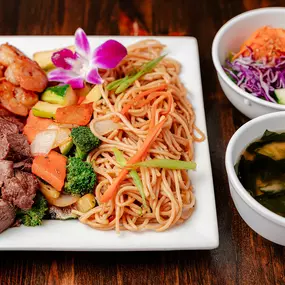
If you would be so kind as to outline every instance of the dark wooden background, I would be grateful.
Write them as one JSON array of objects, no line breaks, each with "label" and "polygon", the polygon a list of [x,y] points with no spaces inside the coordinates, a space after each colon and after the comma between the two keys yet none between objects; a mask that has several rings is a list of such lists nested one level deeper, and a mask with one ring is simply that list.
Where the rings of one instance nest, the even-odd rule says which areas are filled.
[{"label": "dark wooden background", "polygon": [[82,285],[101,284],[121,285],[130,284],[151,284],[155,285],[166,284],[211,284],[224,285],[241,284],[245,285],[256,284],[285,284],[285,252],[283,247],[270,243],[256,234],[242,221],[235,208],[230,196],[224,164],[225,149],[230,138],[237,128],[248,120],[234,109],[223,94],[217,80],[211,58],[211,46],[215,33],[227,20],[244,11],[260,7],[273,6],[285,6],[285,1],[269,0],[140,0],[59,0],[55,1],[43,0],[0,0],[0,34],[5,35],[70,35],[80,26],[90,35],[101,35],[117,34],[126,35],[133,34],[133,22],[137,22],[140,28],[140,34],[165,35],[191,35],[198,39],[200,54],[206,114],[214,180],[220,239],[219,249],[209,251],[145,252],[108,253],[22,252],[0,252],[0,285],[27,285],[58,284],[69,285],[78,284]]}]

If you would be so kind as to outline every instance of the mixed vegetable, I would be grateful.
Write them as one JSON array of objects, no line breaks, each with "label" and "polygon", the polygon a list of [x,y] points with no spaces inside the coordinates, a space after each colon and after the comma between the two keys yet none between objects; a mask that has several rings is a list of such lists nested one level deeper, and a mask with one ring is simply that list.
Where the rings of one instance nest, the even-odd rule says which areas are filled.
[{"label": "mixed vegetable", "polygon": [[267,26],[259,29],[244,42],[237,54],[231,53],[224,66],[224,69],[233,82],[235,82],[239,87],[257,97],[267,101],[281,104],[285,104],[285,29],[273,28]]},{"label": "mixed vegetable", "polygon": [[[43,94],[40,101],[33,108],[30,113],[25,126],[24,131],[31,145],[32,154],[35,155],[32,166],[32,172],[41,179],[40,184],[40,190],[49,205],[49,211],[45,210],[45,214],[55,219],[66,219],[75,218],[72,209],[84,212],[88,211],[96,205],[95,197],[93,194],[97,179],[91,164],[85,161],[89,152],[100,145],[100,140],[94,136],[87,124],[90,122],[93,112],[92,103],[101,98],[98,94],[98,85],[90,89],[88,93],[84,97],[80,104],[76,93],[70,85],[66,84],[47,88]],[[27,223],[26,220],[34,211],[41,213],[35,203],[35,207],[28,211],[25,217],[21,212],[21,219],[25,225],[33,226],[38,224],[34,222]]]}]

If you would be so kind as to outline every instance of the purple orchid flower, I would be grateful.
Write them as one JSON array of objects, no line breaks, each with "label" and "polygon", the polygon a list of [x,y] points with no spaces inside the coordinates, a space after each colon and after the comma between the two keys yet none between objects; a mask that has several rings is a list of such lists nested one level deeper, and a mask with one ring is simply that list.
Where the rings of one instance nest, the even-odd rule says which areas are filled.
[{"label": "purple orchid flower", "polygon": [[49,72],[48,77],[49,81],[53,81],[62,82],[66,84],[70,84],[73,88],[84,88],[84,81],[93,84],[102,84],[103,80],[100,75],[98,69],[111,69],[116,67],[119,63],[127,54],[126,48],[118,42],[114,40],[109,40],[98,47],[92,52],[90,49],[90,45],[86,35],[82,28],[78,28],[75,33],[75,53],[68,49],[63,49],[57,52],[53,53],[52,58],[51,57],[53,63],[57,68]]}]

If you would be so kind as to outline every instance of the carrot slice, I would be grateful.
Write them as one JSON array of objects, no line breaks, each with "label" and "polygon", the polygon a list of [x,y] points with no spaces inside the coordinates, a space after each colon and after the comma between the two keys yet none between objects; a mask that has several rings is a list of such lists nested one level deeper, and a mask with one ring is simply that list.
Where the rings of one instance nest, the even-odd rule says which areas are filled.
[{"label": "carrot slice", "polygon": [[[164,95],[158,98],[153,104],[151,108],[151,117],[149,127],[150,131],[154,126],[155,124],[155,120],[157,109],[157,105],[168,96],[169,102],[168,106],[166,110],[161,110],[161,114],[167,116],[171,110],[173,103],[173,96],[168,92],[164,92],[163,91]],[[146,152],[141,158],[141,160],[144,160],[146,157],[148,153]],[[150,96],[149,96],[150,98],[153,94]],[[155,98],[154,95],[153,98]]]},{"label": "carrot slice", "polygon": [[145,100],[142,100],[136,104],[136,107],[140,108],[144,106],[149,103],[157,97],[158,97],[165,94],[166,93],[168,92],[163,91],[161,92],[154,92],[148,96]]},{"label": "carrot slice", "polygon": [[66,165],[67,161],[66,157],[60,154],[55,151],[51,151],[47,156],[38,156],[34,158],[32,166],[32,173],[43,179],[43,180],[47,182],[54,187],[57,191],[61,191],[64,184],[65,179],[66,175]]},{"label": "carrot slice", "polygon": [[40,118],[33,115],[32,110],[31,110],[27,119],[26,125],[25,126],[22,133],[26,135],[29,142],[30,144],[34,139],[35,137],[38,133],[47,129],[49,125],[50,125],[54,122],[50,119]]},{"label": "carrot slice", "polygon": [[93,103],[88,104],[74,105],[64,107],[62,108],[58,108],[56,112],[55,118],[58,123],[70,124],[74,124],[83,126],[87,125],[90,121],[93,113]]},{"label": "carrot slice", "polygon": [[[150,148],[152,144],[159,134],[166,120],[166,118],[164,118],[161,122],[156,125],[148,134],[142,146],[134,156],[129,160],[127,164],[133,164],[140,161],[142,157],[146,155]],[[118,176],[114,181],[104,193],[101,198],[101,202],[106,202],[112,199],[116,193],[120,184],[125,178],[128,172],[128,170],[124,168],[120,173]]]},{"label": "carrot slice", "polygon": [[[129,102],[125,104],[123,108],[120,113],[123,115],[125,115],[128,111],[134,104],[138,102],[146,96],[156,91],[162,90],[166,89],[167,85],[165,84],[163,84],[158,86],[142,92],[140,93],[133,99]],[[114,122],[119,122],[120,120],[120,118],[116,117],[114,120]]]}]

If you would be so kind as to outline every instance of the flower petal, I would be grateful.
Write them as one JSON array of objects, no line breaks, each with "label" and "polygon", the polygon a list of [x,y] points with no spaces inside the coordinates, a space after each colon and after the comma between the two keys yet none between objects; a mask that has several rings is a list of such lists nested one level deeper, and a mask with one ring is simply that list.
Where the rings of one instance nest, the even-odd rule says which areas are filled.
[{"label": "flower petal", "polygon": [[77,78],[73,78],[69,80],[68,79],[66,83],[70,85],[73,89],[79,89],[84,88],[84,79],[81,77],[75,77]]},{"label": "flower petal", "polygon": [[84,81],[82,77],[75,73],[71,71],[68,71],[60,68],[58,69],[52,70],[52,71],[48,73],[48,77],[49,81],[53,81],[62,82],[68,84],[70,84],[72,88],[83,88],[84,86]]},{"label": "flower petal", "polygon": [[68,70],[72,69],[72,66],[70,62],[75,60],[77,57],[76,53],[74,53],[70,50],[66,48],[54,53],[53,54],[51,58],[52,61],[55,66],[58,67]]},{"label": "flower petal", "polygon": [[88,57],[90,53],[90,45],[88,40],[86,34],[83,29],[79,28],[78,28],[75,33],[75,42],[76,50],[80,55],[84,57]]},{"label": "flower petal", "polygon": [[118,64],[127,54],[127,50],[123,45],[118,42],[114,40],[108,40],[96,49],[93,53],[92,60],[92,64],[98,66],[99,68],[108,69],[115,68]]},{"label": "flower petal", "polygon": [[91,69],[87,74],[86,77],[86,81],[92,84],[102,84],[103,82],[103,80],[99,74],[98,69],[96,68]]},{"label": "flower petal", "polygon": [[51,71],[47,74],[49,81],[54,81],[65,82],[65,81],[75,77],[78,76],[74,72],[65,70],[61,68],[59,68]]}]

